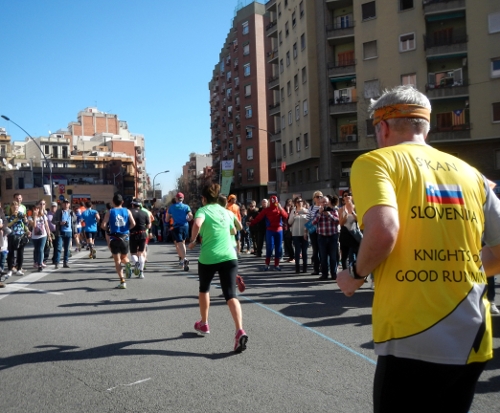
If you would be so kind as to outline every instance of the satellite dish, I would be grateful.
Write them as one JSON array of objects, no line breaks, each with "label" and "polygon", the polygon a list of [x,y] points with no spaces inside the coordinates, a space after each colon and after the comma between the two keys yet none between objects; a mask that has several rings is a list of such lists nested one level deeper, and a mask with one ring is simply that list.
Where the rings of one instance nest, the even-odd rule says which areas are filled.
[{"label": "satellite dish", "polygon": [[7,165],[7,166],[9,170],[13,169],[12,165],[10,164]]},{"label": "satellite dish", "polygon": [[5,158],[3,158],[2,161],[5,166],[7,165],[7,162]]}]

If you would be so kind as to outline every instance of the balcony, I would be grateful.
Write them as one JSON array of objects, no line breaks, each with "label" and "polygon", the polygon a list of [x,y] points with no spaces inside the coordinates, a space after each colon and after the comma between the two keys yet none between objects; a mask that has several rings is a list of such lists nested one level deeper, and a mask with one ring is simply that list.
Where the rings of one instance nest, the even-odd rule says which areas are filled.
[{"label": "balcony", "polygon": [[451,30],[435,31],[434,33],[426,34],[424,37],[424,43],[427,59],[445,58],[451,55],[459,56],[467,54],[467,47],[468,37],[464,28],[456,28],[458,29]]},{"label": "balcony", "polygon": [[346,96],[344,96],[334,99],[333,98],[329,100],[329,114],[332,115],[348,114],[353,113],[357,113],[357,99],[352,99]]},{"label": "balcony", "polygon": [[270,77],[268,80],[268,87],[270,90],[277,89],[275,90],[279,89],[279,76],[274,76],[276,77]]},{"label": "balcony", "polygon": [[461,10],[465,10],[465,0],[423,0],[423,5],[424,15],[428,16],[427,15],[440,13]]},{"label": "balcony", "polygon": [[267,11],[276,11],[276,5],[277,1],[275,0],[270,0],[265,4],[266,10]]},{"label": "balcony", "polygon": [[472,126],[469,122],[461,125],[456,125],[449,127],[433,127],[432,126],[427,138],[428,142],[441,142],[446,141],[467,140],[471,138],[470,130]]},{"label": "balcony", "polygon": [[280,104],[278,101],[277,103],[269,105],[269,116],[279,116],[280,112]]},{"label": "balcony", "polygon": [[277,48],[272,51],[267,53],[268,63],[273,64],[277,64],[278,62],[279,53],[278,52],[278,48]]},{"label": "balcony", "polygon": [[[352,135],[357,137],[349,141],[333,142],[331,144],[331,152],[334,153],[338,152],[355,151],[361,148],[358,147],[357,135]],[[373,150],[374,148],[375,150],[375,144],[374,146]]]},{"label": "balcony", "polygon": [[348,75],[355,76],[355,70],[356,60],[354,59],[352,60],[336,61],[332,63],[328,63],[327,67],[328,71],[328,76],[331,78],[338,77],[342,77]]},{"label": "balcony", "polygon": [[275,20],[271,22],[266,26],[266,36],[271,37],[277,37],[277,20]]},{"label": "balcony", "polygon": [[277,141],[281,141],[281,131],[277,131],[273,134],[269,133],[270,142],[272,143]]},{"label": "balcony", "polygon": [[352,42],[354,38],[354,22],[350,22],[347,24],[331,24],[326,26],[327,39],[331,45],[335,45]]},{"label": "balcony", "polygon": [[[438,85],[430,84],[426,84],[426,94],[429,99],[436,99],[453,98],[466,97],[469,95],[469,91],[467,82],[453,83],[453,78],[447,78],[445,82]],[[451,82],[448,81],[451,80]]]}]

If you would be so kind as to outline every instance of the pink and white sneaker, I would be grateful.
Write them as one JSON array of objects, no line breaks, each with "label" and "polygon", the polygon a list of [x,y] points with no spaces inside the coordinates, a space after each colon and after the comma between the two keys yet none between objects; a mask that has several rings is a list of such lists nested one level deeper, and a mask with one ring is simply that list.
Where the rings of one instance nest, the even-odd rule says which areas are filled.
[{"label": "pink and white sneaker", "polygon": [[201,319],[200,321],[195,322],[194,327],[194,328],[198,333],[202,335],[206,335],[210,333],[209,324],[207,323],[202,323]]},{"label": "pink and white sneaker", "polygon": [[246,350],[246,345],[248,340],[248,336],[247,335],[243,329],[239,329],[236,334],[235,339],[234,352],[236,353],[240,353],[245,350]]}]

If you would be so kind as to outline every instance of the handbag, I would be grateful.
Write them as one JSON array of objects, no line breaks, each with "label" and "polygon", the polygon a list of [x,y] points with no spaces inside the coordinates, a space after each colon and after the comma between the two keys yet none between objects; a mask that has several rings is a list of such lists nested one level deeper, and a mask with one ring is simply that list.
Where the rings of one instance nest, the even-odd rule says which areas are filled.
[{"label": "handbag", "polygon": [[363,235],[359,227],[358,222],[354,220],[348,229],[350,234],[354,237],[357,242],[360,243],[363,237]]},{"label": "handbag", "polygon": [[315,233],[317,228],[315,227],[317,226],[312,223],[312,220],[308,221],[307,221],[304,225],[307,230],[308,230],[309,234]]}]

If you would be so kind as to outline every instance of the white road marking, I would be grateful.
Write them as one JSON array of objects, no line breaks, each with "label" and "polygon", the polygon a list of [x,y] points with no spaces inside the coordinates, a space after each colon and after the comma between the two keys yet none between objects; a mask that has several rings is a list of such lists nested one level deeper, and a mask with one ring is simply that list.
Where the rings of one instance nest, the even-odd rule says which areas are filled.
[{"label": "white road marking", "polygon": [[107,389],[107,391],[110,391],[115,389],[121,386],[131,386],[135,385],[151,380],[151,378],[147,378],[147,379],[140,380],[133,383],[125,384],[121,384],[117,386]]},{"label": "white road marking", "polygon": [[49,272],[35,272],[25,276],[18,281],[13,282],[5,284],[5,289],[0,290],[0,300],[6,297],[12,293],[21,290],[28,290],[35,291],[46,294],[63,295],[63,293],[52,292],[43,290],[33,289],[28,288],[27,286],[43,278],[49,274]]}]

